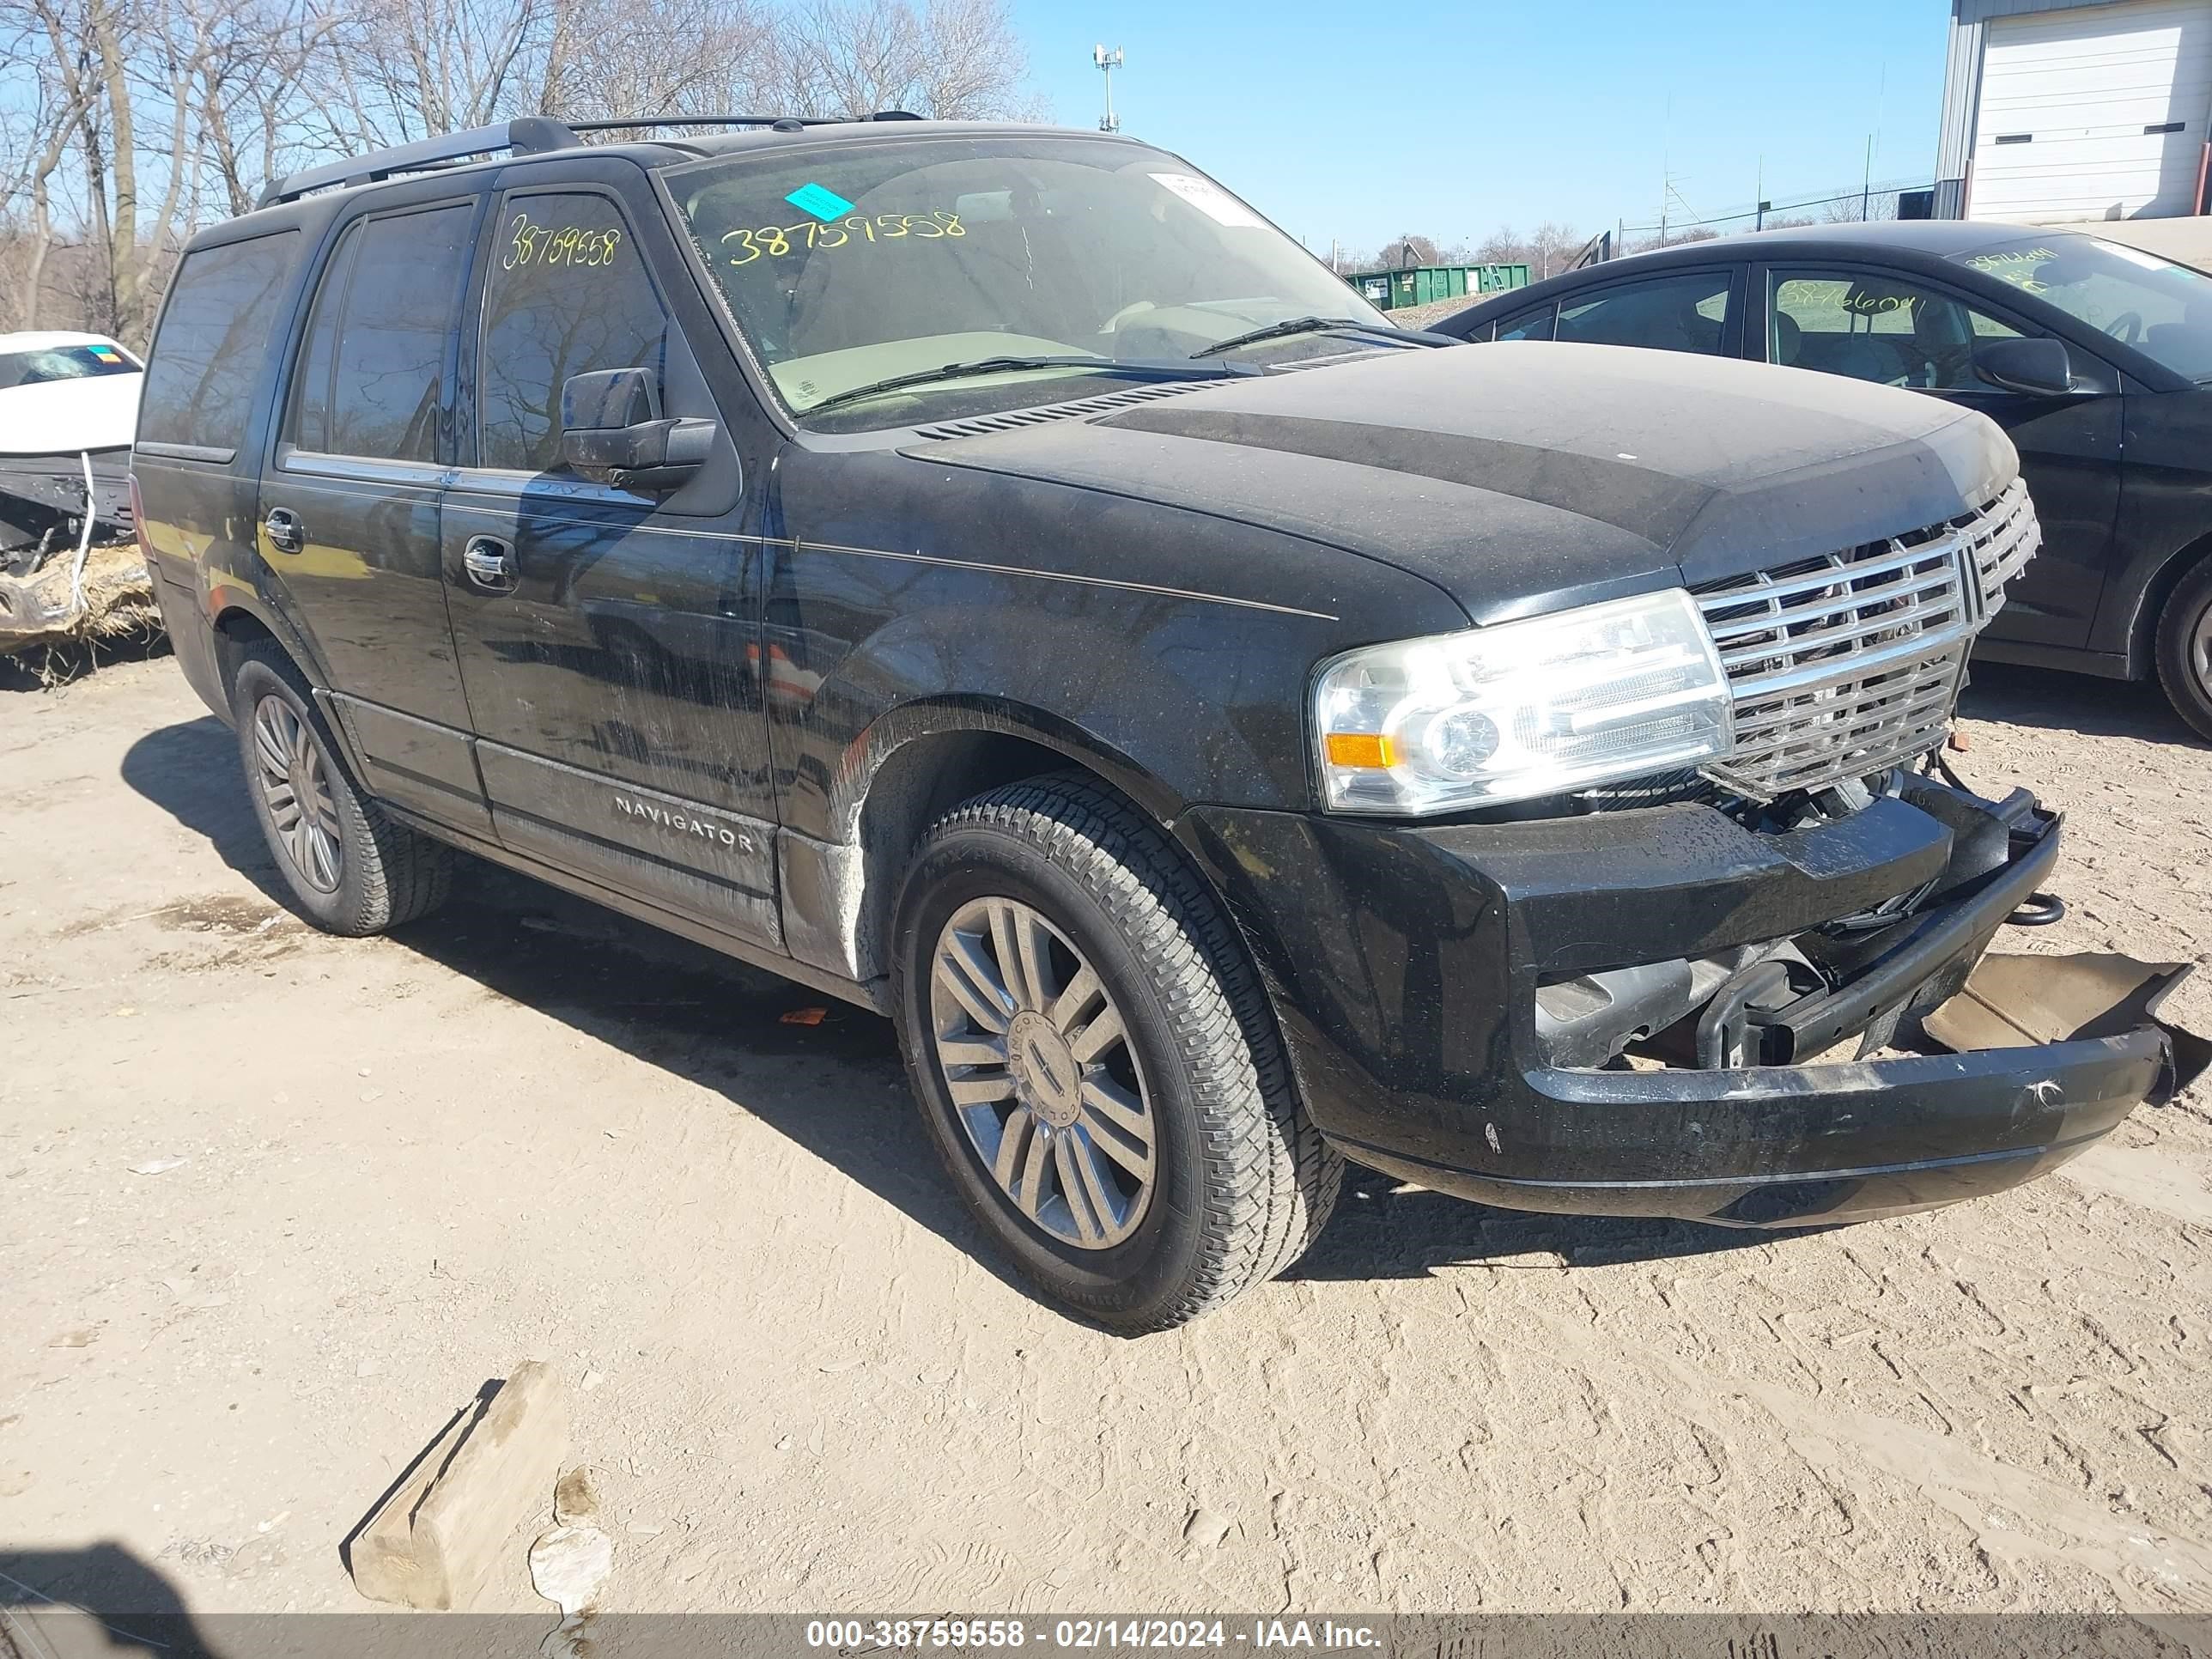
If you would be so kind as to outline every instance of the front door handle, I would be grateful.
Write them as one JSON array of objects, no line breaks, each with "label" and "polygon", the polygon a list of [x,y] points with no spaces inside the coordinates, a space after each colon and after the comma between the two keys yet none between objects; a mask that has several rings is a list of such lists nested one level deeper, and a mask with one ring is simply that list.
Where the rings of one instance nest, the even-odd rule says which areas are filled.
[{"label": "front door handle", "polygon": [[483,592],[499,593],[512,592],[517,582],[511,544],[489,535],[471,536],[464,546],[463,562],[465,572],[471,583]]},{"label": "front door handle", "polygon": [[270,510],[264,519],[264,531],[272,547],[281,552],[295,555],[303,550],[305,544],[305,529],[297,515],[287,508],[276,507]]}]

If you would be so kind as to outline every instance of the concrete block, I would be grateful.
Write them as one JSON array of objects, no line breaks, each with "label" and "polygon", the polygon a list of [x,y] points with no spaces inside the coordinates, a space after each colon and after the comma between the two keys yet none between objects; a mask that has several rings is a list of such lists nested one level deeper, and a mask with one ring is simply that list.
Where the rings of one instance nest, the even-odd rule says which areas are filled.
[{"label": "concrete block", "polygon": [[465,1408],[407,1472],[349,1540],[348,1564],[358,1591],[370,1599],[428,1610],[466,1609],[484,1585],[523,1522],[543,1516],[568,1449],[566,1397],[555,1374],[540,1361],[524,1362],[495,1392]]}]

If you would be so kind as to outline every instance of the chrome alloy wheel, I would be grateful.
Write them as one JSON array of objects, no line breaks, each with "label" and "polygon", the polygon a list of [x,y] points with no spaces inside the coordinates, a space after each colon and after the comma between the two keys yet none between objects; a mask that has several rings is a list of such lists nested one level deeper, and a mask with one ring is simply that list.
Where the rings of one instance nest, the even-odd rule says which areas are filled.
[{"label": "chrome alloy wheel", "polygon": [[2189,667],[2201,692],[2209,698],[2212,698],[2212,604],[2207,604],[2197,617],[2186,647]]},{"label": "chrome alloy wheel", "polygon": [[341,826],[320,749],[307,721],[283,699],[273,694],[261,697],[253,710],[252,734],[258,783],[280,848],[299,876],[318,892],[332,893],[339,888],[343,866]]},{"label": "chrome alloy wheel", "polygon": [[957,1116],[991,1176],[1025,1216],[1057,1238],[1084,1249],[1104,1249],[1128,1238],[1146,1214],[1156,1181],[1157,1127],[1142,1073],[1119,1010],[1082,954],[1039,911],[1015,899],[983,897],[966,903],[947,921],[932,960],[931,1006],[937,1056]]}]

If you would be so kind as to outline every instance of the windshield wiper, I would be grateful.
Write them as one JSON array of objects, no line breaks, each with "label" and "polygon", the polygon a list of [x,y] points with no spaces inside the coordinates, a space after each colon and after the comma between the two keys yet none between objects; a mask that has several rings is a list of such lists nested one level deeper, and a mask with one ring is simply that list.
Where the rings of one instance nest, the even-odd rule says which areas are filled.
[{"label": "windshield wiper", "polygon": [[899,374],[836,392],[809,406],[801,415],[807,417],[829,409],[907,387],[1000,373],[1033,369],[1080,368],[1095,374],[1128,375],[1156,380],[1189,380],[1260,373],[1255,365],[1194,365],[1190,360],[1122,360],[1085,355],[1006,356],[954,362]]},{"label": "windshield wiper", "polygon": [[1218,340],[1190,355],[1195,359],[1216,356],[1243,346],[1297,334],[1313,332],[1350,332],[1387,338],[1396,337],[1416,337],[1392,326],[1370,325],[1355,319],[1313,315],[1288,319]]}]

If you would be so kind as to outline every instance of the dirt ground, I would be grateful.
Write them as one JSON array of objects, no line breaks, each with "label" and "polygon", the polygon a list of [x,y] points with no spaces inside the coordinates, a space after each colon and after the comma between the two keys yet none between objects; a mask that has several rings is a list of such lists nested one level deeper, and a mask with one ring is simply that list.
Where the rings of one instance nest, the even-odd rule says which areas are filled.
[{"label": "dirt ground", "polygon": [[[997,1269],[934,1166],[882,1022],[840,1008],[813,1030],[779,1023],[806,995],[520,879],[472,868],[452,909],[391,939],[348,943],[313,934],[279,904],[231,746],[166,659],[116,665],[58,692],[0,690],[0,1562],[56,1595],[81,1591],[101,1540],[203,1612],[358,1607],[337,1546],[455,1407],[527,1356],[549,1359],[570,1386],[577,1455],[600,1469],[617,1545],[615,1609],[872,1610],[2212,1609],[2212,1098],[2139,1112],[2107,1145],[2028,1189],[1920,1218],[1768,1241],[1677,1225],[1520,1218],[1363,1179],[1316,1253],[1286,1279],[1187,1330],[1133,1342],[1094,1333],[1039,1305]],[[1992,670],[1972,695],[1963,772],[1987,788],[2023,781],[2071,810],[2068,921],[2006,944],[2205,960],[2212,932],[2212,761],[2147,689]],[[486,1607],[533,1608],[520,1533]],[[2179,1012],[2212,1030],[2212,974]]]}]

